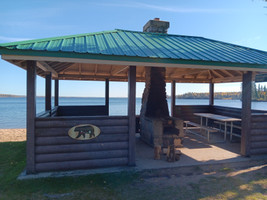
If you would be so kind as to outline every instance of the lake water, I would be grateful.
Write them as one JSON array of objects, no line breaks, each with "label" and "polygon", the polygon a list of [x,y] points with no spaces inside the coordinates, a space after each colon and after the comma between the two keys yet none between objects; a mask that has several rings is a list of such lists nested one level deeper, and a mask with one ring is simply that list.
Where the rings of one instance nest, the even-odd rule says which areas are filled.
[{"label": "lake water", "polygon": [[[11,128],[26,128],[26,100],[25,96],[20,98],[0,98],[0,129]],[[103,98],[79,98],[61,97],[59,100],[59,105],[104,105],[105,99]],[[127,108],[128,98],[110,98],[110,115],[127,115]],[[176,105],[208,105],[209,101],[208,99],[176,99]],[[230,107],[234,107],[241,108],[241,100],[215,100],[215,105]],[[44,97],[38,97],[36,106],[37,110],[37,113],[44,111],[45,107],[45,102]],[[267,110],[267,102],[252,102],[252,109],[261,110]],[[141,104],[141,98],[136,98],[136,115],[140,114]],[[169,109],[170,107],[170,99],[168,99]]]}]

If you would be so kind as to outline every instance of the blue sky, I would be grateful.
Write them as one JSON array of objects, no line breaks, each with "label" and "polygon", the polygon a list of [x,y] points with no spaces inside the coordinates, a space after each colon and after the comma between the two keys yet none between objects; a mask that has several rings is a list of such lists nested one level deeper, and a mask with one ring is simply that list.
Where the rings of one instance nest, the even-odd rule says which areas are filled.
[{"label": "blue sky", "polygon": [[[231,43],[267,51],[267,3],[262,0],[170,0],[139,1],[119,0],[112,1],[104,0],[93,1],[87,0],[77,0],[73,1],[65,0],[11,0],[1,0],[0,25],[0,43],[67,35],[103,31],[108,30],[121,29],[141,31],[144,24],[149,20],[158,17],[163,20],[170,22],[169,33],[174,34],[200,36]],[[25,71],[2,60],[0,62],[0,93],[25,95],[26,91],[26,75]],[[98,82],[60,81],[60,96],[104,96],[104,83]],[[189,84],[177,84],[177,94],[191,91],[196,92],[208,92],[208,86],[204,84],[193,85]],[[111,96],[117,96],[121,97],[127,95],[127,83],[111,83]],[[235,84],[216,84],[215,91],[236,91],[240,90],[240,83]],[[44,95],[44,78],[37,78],[37,95]],[[141,97],[144,84],[137,84],[137,96]],[[168,83],[167,91],[170,95],[170,86]],[[90,91],[85,95],[84,91]]]}]

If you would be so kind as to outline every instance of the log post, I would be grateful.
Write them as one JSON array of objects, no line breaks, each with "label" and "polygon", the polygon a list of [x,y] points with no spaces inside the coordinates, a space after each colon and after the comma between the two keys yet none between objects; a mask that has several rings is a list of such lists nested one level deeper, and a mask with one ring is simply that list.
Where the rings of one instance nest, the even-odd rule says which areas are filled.
[{"label": "log post", "polygon": [[27,142],[26,149],[27,147],[26,154],[27,152],[26,161],[26,173],[29,174],[35,173],[35,126],[36,106],[36,62],[34,61],[27,61]]},{"label": "log post", "polygon": [[174,117],[175,107],[176,93],[176,82],[174,81],[172,81],[171,86],[171,116]]},{"label": "log post", "polygon": [[135,111],[136,107],[136,66],[131,66],[129,67],[128,76],[128,107],[129,127],[129,161],[128,165],[133,166],[135,165],[135,143],[136,123],[136,115]]},{"label": "log post", "polygon": [[45,90],[45,110],[47,111],[51,110],[51,86],[52,76],[51,72],[50,72],[46,74],[45,79],[45,85],[46,83],[45,87],[46,85]]},{"label": "log post", "polygon": [[252,82],[252,72],[250,71],[243,74],[242,91],[242,122],[241,127],[242,125],[241,142],[241,155],[245,156],[249,156],[250,154],[250,139],[251,119],[251,102]]},{"label": "log post", "polygon": [[55,94],[54,105],[54,106],[58,106],[59,104],[59,80],[57,79],[55,79],[55,91],[53,92],[55,92],[54,96]]},{"label": "log post", "polygon": [[209,85],[209,105],[212,106],[214,105],[214,83],[211,82]]},{"label": "log post", "polygon": [[107,115],[109,115],[109,79],[106,79],[105,84],[105,104],[107,111]]}]

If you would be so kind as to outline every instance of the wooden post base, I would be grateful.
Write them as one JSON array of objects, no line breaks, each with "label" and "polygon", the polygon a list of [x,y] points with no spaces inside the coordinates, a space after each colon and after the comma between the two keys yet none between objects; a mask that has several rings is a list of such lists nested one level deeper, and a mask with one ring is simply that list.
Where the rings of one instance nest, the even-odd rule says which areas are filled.
[{"label": "wooden post base", "polygon": [[161,156],[160,157],[161,153],[161,146],[159,145],[155,145],[154,148],[154,159],[156,160],[160,160]]}]

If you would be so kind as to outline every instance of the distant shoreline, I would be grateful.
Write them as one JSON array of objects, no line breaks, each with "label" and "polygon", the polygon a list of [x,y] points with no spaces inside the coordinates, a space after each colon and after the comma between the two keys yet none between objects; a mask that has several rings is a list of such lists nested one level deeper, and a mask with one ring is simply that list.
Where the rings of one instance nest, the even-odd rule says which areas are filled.
[{"label": "distant shoreline", "polygon": [[[18,95],[4,94],[0,94],[0,98],[26,98],[26,95]],[[84,97],[74,96],[76,97],[68,96],[61,96],[58,98],[106,98],[104,97]],[[127,97],[109,97],[112,98],[129,98]],[[45,98],[45,96],[35,96],[38,98]],[[135,97],[138,98],[142,98],[140,97]],[[54,96],[51,97],[54,98]]]},{"label": "distant shoreline", "polygon": [[[205,100],[209,99],[209,97],[205,95],[201,96],[194,96],[186,94],[182,95],[178,95],[177,94],[176,99],[191,99],[198,100],[202,99]],[[26,98],[26,96],[24,95],[20,95],[4,94],[0,94],[0,98]],[[215,95],[214,99],[219,100],[241,100],[240,98],[232,97],[228,97],[230,96],[225,97],[223,96],[219,97]],[[106,98],[104,97],[76,97],[64,96],[60,96],[60,98]],[[252,102],[267,102],[267,100],[257,99],[252,99]],[[129,98],[127,97],[110,97],[110,99],[113,98],[117,98],[115,99],[122,98]],[[37,98],[45,98],[45,96],[37,96]],[[167,95],[167,98],[170,99],[171,97]],[[141,97],[135,97],[138,99],[143,98]],[[206,94],[204,93],[195,93],[198,94]],[[51,97],[54,98],[54,96]]]},{"label": "distant shoreline", "polygon": [[27,97],[24,95],[19,95],[5,94],[0,94],[0,98],[11,97],[17,98],[20,97]]}]

